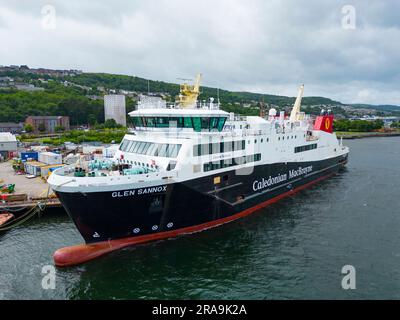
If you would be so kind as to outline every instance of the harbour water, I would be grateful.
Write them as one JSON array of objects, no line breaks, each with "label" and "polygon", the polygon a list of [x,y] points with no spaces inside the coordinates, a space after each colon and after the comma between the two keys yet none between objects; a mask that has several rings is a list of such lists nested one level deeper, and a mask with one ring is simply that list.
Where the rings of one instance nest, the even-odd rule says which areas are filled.
[{"label": "harbour water", "polygon": [[[60,247],[81,243],[82,239],[66,215],[44,216],[6,233],[0,235],[0,299],[400,299],[400,137],[387,138],[371,138],[344,142],[351,148],[350,161],[346,170],[340,174],[294,196],[239,221],[211,230],[170,240],[125,249],[78,267],[56,270],[55,289],[43,290],[42,285],[42,268],[46,265],[52,265],[52,253]],[[345,264],[356,267],[356,290],[344,291],[341,285],[343,276],[340,271]]]}]

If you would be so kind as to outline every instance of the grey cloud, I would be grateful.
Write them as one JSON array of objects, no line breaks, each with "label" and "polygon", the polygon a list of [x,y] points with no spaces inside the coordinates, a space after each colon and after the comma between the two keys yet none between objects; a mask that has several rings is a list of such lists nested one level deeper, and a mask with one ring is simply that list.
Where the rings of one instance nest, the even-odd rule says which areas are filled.
[{"label": "grey cloud", "polygon": [[[78,68],[88,71],[130,74],[173,82],[180,76],[189,77],[200,70],[204,73],[206,85],[238,90],[245,90],[294,95],[298,84],[305,83],[308,95],[323,95],[346,102],[381,103],[400,104],[400,96],[397,86],[400,79],[400,22],[397,16],[400,11],[400,1],[358,0],[352,1],[357,13],[357,30],[344,30],[341,25],[343,5],[347,5],[349,1],[335,0],[324,1],[310,0],[253,0],[185,1],[181,0],[135,1],[77,1],[48,0],[44,1],[0,1],[0,36],[7,49],[0,51],[0,64],[25,64],[36,66]],[[57,11],[57,30],[47,31],[40,28],[41,7],[48,4],[54,5]]]}]

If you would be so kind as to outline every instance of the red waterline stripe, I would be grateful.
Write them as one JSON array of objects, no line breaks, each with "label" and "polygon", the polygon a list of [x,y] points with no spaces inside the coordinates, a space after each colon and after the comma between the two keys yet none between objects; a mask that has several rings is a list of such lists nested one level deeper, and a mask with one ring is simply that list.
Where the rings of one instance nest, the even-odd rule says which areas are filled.
[{"label": "red waterline stripe", "polygon": [[284,193],[269,200],[252,207],[234,215],[195,226],[153,234],[129,238],[113,240],[91,244],[83,244],[75,246],[62,248],[58,250],[54,253],[54,261],[56,266],[61,267],[74,266],[89,261],[106,254],[119,249],[130,246],[163,239],[176,237],[177,235],[188,234],[198,232],[218,226],[238,219],[249,215],[257,211],[286,197],[294,194],[333,175],[335,173],[331,173],[290,191]]}]

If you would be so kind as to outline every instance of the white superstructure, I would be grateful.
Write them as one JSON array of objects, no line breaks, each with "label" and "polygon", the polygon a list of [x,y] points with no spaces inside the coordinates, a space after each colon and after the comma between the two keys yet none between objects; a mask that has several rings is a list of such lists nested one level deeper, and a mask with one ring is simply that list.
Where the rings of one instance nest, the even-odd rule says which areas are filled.
[{"label": "white superstructure", "polygon": [[130,113],[136,128],[123,139],[113,159],[114,163],[134,168],[144,168],[147,174],[122,174],[116,171],[104,172],[99,177],[83,177],[65,182],[62,171],[68,176],[68,168],[61,169],[59,177],[52,175],[52,181],[59,180],[55,185],[62,184],[58,189],[67,192],[73,190],[83,191],[94,190],[123,190],[135,183],[143,185],[165,184],[190,180],[214,174],[222,174],[230,169],[242,170],[244,175],[256,165],[264,165],[280,163],[304,163],[339,157],[348,153],[348,148],[341,144],[334,133],[314,129],[314,119],[300,111],[300,106],[304,88],[301,87],[290,118],[281,111],[278,115],[276,109],[271,109],[267,118],[255,116],[242,117],[219,110],[219,104],[214,103],[212,98],[209,103],[198,104],[190,108],[180,108],[179,104],[158,104],[151,107],[147,104]]}]

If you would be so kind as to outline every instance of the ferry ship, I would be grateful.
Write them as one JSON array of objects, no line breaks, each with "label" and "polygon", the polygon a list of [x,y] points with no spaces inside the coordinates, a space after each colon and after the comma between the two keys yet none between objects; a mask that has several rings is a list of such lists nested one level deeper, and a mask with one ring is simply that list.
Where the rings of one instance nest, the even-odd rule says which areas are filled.
[{"label": "ferry ship", "polygon": [[51,175],[48,181],[87,244],[58,250],[54,257],[57,265],[62,266],[77,264],[126,246],[200,231],[221,225],[248,215],[270,204],[335,174],[347,164],[349,151],[337,138],[333,130],[334,115],[329,111],[324,111],[315,119],[300,111],[304,87],[300,87],[298,95],[290,114],[271,108],[267,114],[266,110],[259,116],[240,116],[220,110],[220,103],[212,98],[208,101],[199,101],[201,75],[197,75],[194,85],[182,84],[179,96],[174,104],[152,99],[140,102],[136,110],[129,114],[134,124],[134,129],[125,136],[114,158],[87,162],[80,161],[75,165],[61,168]]}]

